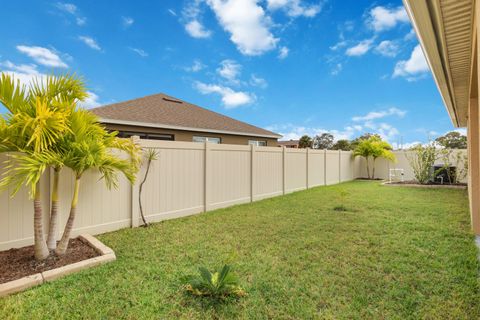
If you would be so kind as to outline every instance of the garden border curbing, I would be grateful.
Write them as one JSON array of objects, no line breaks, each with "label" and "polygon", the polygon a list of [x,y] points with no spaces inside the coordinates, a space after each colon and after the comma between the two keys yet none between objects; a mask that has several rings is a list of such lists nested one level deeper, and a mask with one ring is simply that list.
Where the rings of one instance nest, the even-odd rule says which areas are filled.
[{"label": "garden border curbing", "polygon": [[388,182],[383,182],[382,185],[396,187],[406,187],[425,188],[429,188],[458,189],[467,189],[467,185],[450,185],[444,184],[446,185],[429,184],[421,185],[423,184],[403,183]]},{"label": "garden border curbing", "polygon": [[96,250],[100,255],[96,257],[74,263],[39,273],[1,284],[0,285],[0,297],[2,297],[23,291],[30,288],[44,283],[49,282],[67,275],[102,264],[116,260],[116,256],[113,250],[91,235],[87,234],[81,234],[78,238],[83,242],[88,244]]}]

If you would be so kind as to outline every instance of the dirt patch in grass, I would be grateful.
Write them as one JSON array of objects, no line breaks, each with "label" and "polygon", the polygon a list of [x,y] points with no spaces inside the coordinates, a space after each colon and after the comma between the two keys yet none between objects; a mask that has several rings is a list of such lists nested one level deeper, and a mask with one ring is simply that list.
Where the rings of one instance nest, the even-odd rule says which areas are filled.
[{"label": "dirt patch in grass", "polygon": [[53,254],[43,261],[39,262],[34,259],[34,250],[33,246],[29,246],[21,248],[15,248],[0,252],[0,284],[38,273],[67,265],[95,257],[100,255],[91,246],[78,239],[71,239],[66,255],[60,257]]}]

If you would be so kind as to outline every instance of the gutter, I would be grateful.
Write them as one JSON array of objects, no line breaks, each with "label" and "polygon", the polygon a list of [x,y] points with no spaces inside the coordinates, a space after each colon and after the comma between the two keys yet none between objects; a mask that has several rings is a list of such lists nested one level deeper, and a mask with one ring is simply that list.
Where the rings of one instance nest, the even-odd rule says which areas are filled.
[{"label": "gutter", "polygon": [[163,129],[168,129],[185,131],[202,132],[208,132],[222,134],[235,135],[251,137],[257,137],[278,139],[282,137],[281,135],[275,134],[270,135],[266,134],[258,134],[242,132],[224,130],[220,130],[201,128],[196,128],[179,126],[159,124],[142,122],[134,121],[120,120],[101,118],[100,117],[99,121],[104,124],[111,124],[126,125],[138,127],[145,127]]}]

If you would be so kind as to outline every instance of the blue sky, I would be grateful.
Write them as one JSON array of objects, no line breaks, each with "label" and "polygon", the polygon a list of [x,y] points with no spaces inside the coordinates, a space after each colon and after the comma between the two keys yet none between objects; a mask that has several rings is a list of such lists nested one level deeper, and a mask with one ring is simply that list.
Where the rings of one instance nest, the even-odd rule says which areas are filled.
[{"label": "blue sky", "polygon": [[84,106],[91,107],[162,92],[247,122],[281,133],[288,139],[307,134],[312,135],[328,131],[338,138],[353,138],[365,132],[378,132],[392,144],[423,142],[453,128],[400,0],[396,1],[271,0],[99,1],[90,0],[61,2],[36,0],[4,1],[0,15],[0,27],[4,31],[0,45],[0,70],[12,73],[24,81],[50,73],[75,72],[85,78],[91,95]]}]

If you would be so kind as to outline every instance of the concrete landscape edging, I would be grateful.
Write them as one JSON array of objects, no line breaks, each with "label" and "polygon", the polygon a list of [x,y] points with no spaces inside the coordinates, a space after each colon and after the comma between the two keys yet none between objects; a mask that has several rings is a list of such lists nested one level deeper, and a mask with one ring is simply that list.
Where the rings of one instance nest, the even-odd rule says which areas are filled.
[{"label": "concrete landscape edging", "polygon": [[23,291],[35,286],[48,282],[79,271],[116,260],[116,256],[113,250],[105,245],[93,236],[88,234],[83,234],[79,236],[80,240],[94,248],[100,255],[96,257],[74,263],[32,275],[27,276],[19,279],[0,284],[0,297],[2,297]]}]

